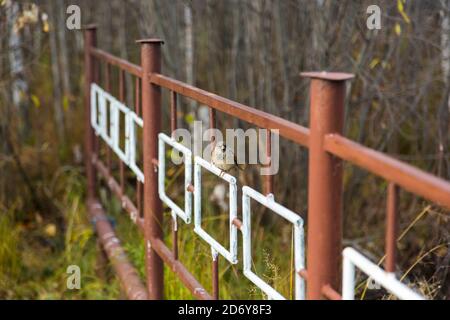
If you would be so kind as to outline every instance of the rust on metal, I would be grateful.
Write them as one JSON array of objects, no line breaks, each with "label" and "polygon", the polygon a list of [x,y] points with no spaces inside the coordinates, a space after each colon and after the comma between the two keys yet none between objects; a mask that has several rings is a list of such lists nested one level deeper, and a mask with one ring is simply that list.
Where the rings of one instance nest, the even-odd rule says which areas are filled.
[{"label": "rust on metal", "polygon": [[111,92],[111,65],[108,63],[106,63],[105,68],[105,89],[110,92]]},{"label": "rust on metal", "polygon": [[149,75],[152,73],[159,73],[161,70],[161,47],[162,41],[158,39],[138,40],[141,46],[142,86],[141,90],[142,98],[143,123],[144,121],[143,134],[144,174],[145,178],[144,189],[144,211],[145,231],[147,287],[150,299],[163,299],[163,293],[164,275],[163,262],[161,258],[150,243],[152,238],[158,240],[163,239],[163,219],[162,204],[158,195],[158,176],[153,167],[152,159],[158,159],[158,135],[161,130],[161,88],[150,83]]},{"label": "rust on metal", "polygon": [[[111,92],[111,65],[108,63],[106,63],[105,70],[105,89],[109,92]],[[106,161],[108,170],[110,173],[111,169],[112,163],[111,149],[106,143],[106,156],[107,160]]]},{"label": "rust on metal", "polygon": [[174,132],[177,128],[177,93],[172,91],[170,93],[170,109],[171,129],[171,134],[173,137]]},{"label": "rust on metal", "polygon": [[203,300],[214,300],[203,287],[188,270],[187,270],[183,264],[174,258],[173,254],[167,247],[161,239],[152,239],[151,242],[152,247],[170,268],[180,279],[183,284],[191,291],[196,298]]},{"label": "rust on metal", "polygon": [[344,110],[345,82],[314,77],[311,81],[310,92],[310,119],[308,193],[308,231],[307,240],[308,244],[307,257],[308,282],[307,289],[307,298],[316,300],[322,298],[322,287],[327,284],[340,289],[340,272],[342,245],[342,190],[343,186],[342,171],[342,164],[339,159],[326,152],[323,146],[325,135],[331,133],[342,133],[344,120]]},{"label": "rust on metal", "polygon": [[119,279],[121,284],[125,291],[128,298],[135,300],[144,300],[148,299],[146,288],[141,282],[138,273],[135,269],[129,262],[124,249],[122,247],[119,240],[116,236],[114,231],[99,201],[92,199],[88,200],[88,210],[92,220],[95,224],[95,228],[102,245]]},{"label": "rust on metal", "polygon": [[[157,253],[164,261],[174,273],[178,275],[183,283],[193,294],[197,298],[204,300],[212,300],[212,297],[207,292],[189,272],[183,265],[182,263],[176,260],[173,254],[160,239],[150,239],[151,246],[154,248]],[[108,185],[120,201],[122,201],[128,197],[122,195],[117,183],[114,178],[109,176],[104,165],[100,160],[94,162],[99,169],[99,173],[104,176],[105,179],[112,180],[112,183],[108,183]],[[130,200],[125,202],[124,209],[130,212],[136,211],[136,208]],[[139,218],[136,222],[141,233],[144,234],[144,220]]]},{"label": "rust on metal", "polygon": [[[177,128],[177,93],[172,91],[170,91],[170,118],[171,136],[174,137],[175,131]],[[173,255],[175,260],[178,260],[178,232],[177,219],[176,215],[172,215],[172,249]]]},{"label": "rust on metal", "polygon": [[[266,175],[264,178],[264,182],[265,186],[264,188],[266,195],[274,193],[273,192],[273,182],[274,178],[273,175]],[[270,167],[271,155],[271,135],[272,135],[270,130],[266,130],[266,149],[267,161],[269,162],[266,167]]]},{"label": "rust on metal", "polygon": [[360,167],[365,169],[374,174],[398,185],[406,190],[436,203],[450,209],[450,183],[444,180],[391,157],[378,151],[368,148],[350,140],[338,134],[330,134],[325,137],[324,147],[327,151],[340,158]]},{"label": "rust on metal", "polygon": [[303,269],[299,271],[298,274],[305,280],[307,280],[308,276],[307,270],[305,269]]},{"label": "rust on metal", "polygon": [[111,150],[107,145],[106,148],[106,156],[107,160],[106,160],[108,171],[111,172],[112,163]]},{"label": "rust on metal", "polygon": [[342,296],[328,284],[327,284],[323,286],[321,292],[323,295],[325,297],[330,300],[342,300]]},{"label": "rust on metal", "polygon": [[239,229],[237,230],[242,230],[242,225],[243,225],[241,220],[237,218],[234,218],[232,222],[232,224],[236,226]]},{"label": "rust on metal", "polygon": [[[267,130],[266,153],[271,158],[271,136],[277,131],[279,135],[309,149],[308,228],[307,269],[300,270],[298,274],[307,281],[307,299],[326,299],[340,300],[340,264],[342,233],[342,160],[347,161],[383,178],[389,182],[387,201],[386,238],[386,271],[395,272],[396,241],[398,218],[398,188],[402,188],[450,209],[450,183],[390,157],[380,152],[370,149],[343,137],[345,82],[353,78],[352,74],[337,72],[306,72],[300,74],[311,79],[310,129],[160,74],[161,70],[161,46],[163,42],[159,39],[146,39],[137,41],[141,46],[141,67],[96,48],[96,26],[87,26],[85,30],[85,117],[86,131],[85,136],[88,207],[90,215],[95,218],[97,231],[104,247],[112,248],[114,243],[116,249],[107,253],[130,299],[163,299],[163,261],[180,278],[182,283],[199,299],[219,299],[219,271],[218,256],[212,261],[212,296],[206,291],[178,259],[178,236],[175,220],[172,220],[172,251],[164,244],[162,229],[163,224],[162,205],[158,197],[157,180],[158,157],[157,152],[158,140],[157,136],[161,130],[161,88],[170,89],[170,127],[172,134],[177,127],[177,95],[181,95],[206,105],[210,108],[209,117],[211,129],[216,127],[218,111]],[[143,117],[143,168],[146,184],[136,183],[136,206],[125,193],[125,164],[119,161],[120,179],[119,184],[111,174],[110,149],[106,151],[106,165],[99,158],[99,141],[90,125],[90,84],[99,80],[99,60],[106,63],[105,78],[105,89],[111,91],[111,66],[119,67],[119,100],[125,103],[125,73],[135,76],[135,113]],[[97,173],[104,179],[109,189],[121,202],[123,208],[137,225],[145,238],[147,287],[142,286],[133,267],[129,264],[96,196],[96,179]],[[264,180],[264,193],[273,193],[273,176],[266,176]],[[231,223],[242,231],[242,221],[235,217]],[[194,193],[194,186],[188,185],[187,191]]]},{"label": "rust on metal", "polygon": [[303,146],[308,147],[309,129],[276,116],[242,104],[217,95],[163,75],[153,72],[150,76],[150,81],[154,84],[176,92],[182,95],[197,101],[217,110],[262,128],[279,130],[280,136],[284,137]]},{"label": "rust on metal", "polygon": [[396,256],[397,233],[398,227],[398,190],[397,186],[393,183],[389,183],[388,187],[387,200],[387,205],[386,234],[385,247],[386,253],[386,257],[385,268],[387,272],[395,272]]},{"label": "rust on metal", "polygon": [[[175,131],[177,128],[177,93],[172,91],[170,91],[170,118],[171,132],[171,136],[174,137]],[[177,217],[174,215],[172,218],[172,249],[173,255],[175,260],[178,260],[178,236]]]},{"label": "rust on metal", "polygon": [[142,71],[141,67],[131,63],[123,59],[116,57],[111,54],[104,51],[100,49],[91,47],[89,51],[93,56],[103,60],[113,65],[118,67],[122,70],[127,72],[138,77],[141,77],[142,73]]},{"label": "rust on metal", "polygon": [[154,158],[151,160],[152,165],[156,167],[160,166],[159,165],[159,163],[158,159]]},{"label": "rust on metal", "polygon": [[191,184],[190,183],[187,187],[187,189],[189,192],[194,193],[194,189],[195,190],[193,185]]},{"label": "rust on metal", "polygon": [[176,216],[172,218],[172,249],[173,255],[175,260],[178,260],[178,229],[177,227]]},{"label": "rust on metal", "polygon": [[121,102],[125,102],[126,91],[125,82],[125,72],[124,70],[120,70],[119,75],[119,99]]},{"label": "rust on metal", "polygon": [[137,77],[135,79],[135,111],[138,116],[141,116],[140,99],[140,79],[141,78]]},{"label": "rust on metal", "polygon": [[[210,129],[215,129],[217,125],[216,122],[216,110],[212,109],[214,108],[209,108],[209,123]],[[213,144],[213,148],[214,146],[215,141],[215,137],[212,130],[211,133],[210,140]]]},{"label": "rust on metal", "polygon": [[[119,74],[119,101],[123,102],[124,104],[125,100],[125,93],[126,95],[125,88],[125,71],[120,69]],[[122,192],[125,192],[125,164],[121,161],[120,160],[119,165],[120,185]]]},{"label": "rust on metal", "polygon": [[219,256],[220,255],[216,254],[214,256],[213,254],[212,265],[212,280],[213,296],[214,300],[219,300]]},{"label": "rust on metal", "polygon": [[119,171],[120,187],[123,192],[125,192],[125,165],[121,160],[119,163]]},{"label": "rust on metal", "polygon": [[136,178],[136,201],[137,205],[138,215],[140,218],[142,215],[142,191],[143,187],[142,183],[138,180]]}]

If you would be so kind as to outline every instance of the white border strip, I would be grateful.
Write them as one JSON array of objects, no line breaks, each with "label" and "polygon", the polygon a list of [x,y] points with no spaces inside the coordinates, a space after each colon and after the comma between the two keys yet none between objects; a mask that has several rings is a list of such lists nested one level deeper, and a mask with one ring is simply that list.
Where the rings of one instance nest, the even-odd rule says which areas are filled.
[{"label": "white border strip", "polygon": [[129,112],[128,116],[129,140],[129,144],[130,148],[129,149],[130,153],[129,158],[129,165],[130,169],[134,172],[140,182],[144,183],[144,175],[142,170],[137,166],[136,161],[136,147],[137,135],[136,124],[143,129],[143,120],[137,116],[134,112]]},{"label": "white border strip", "polygon": [[[201,158],[196,156],[194,160],[194,231],[214,249],[229,261],[230,263],[235,264],[238,262],[237,255],[237,229],[232,222],[237,216],[237,183],[236,178],[223,171]],[[201,184],[202,167],[229,183],[229,221],[230,243],[229,251],[207,233],[201,226],[202,213]]]},{"label": "white border strip", "polygon": [[[187,148],[173,139],[162,133],[158,135],[159,140],[158,151],[158,164],[159,168],[158,175],[158,188],[160,199],[177,215],[184,220],[187,225],[191,222],[192,210],[192,194],[187,189],[190,184],[192,184],[192,152]],[[166,160],[165,153],[165,145],[166,143],[174,149],[183,153],[185,169],[184,195],[185,199],[185,207],[184,211],[173,201],[168,197],[165,191],[165,180],[166,176],[165,169]]]},{"label": "white border strip", "polygon": [[270,299],[285,300],[282,295],[252,271],[252,258],[251,235],[251,205],[250,200],[251,198],[268,208],[294,225],[294,253],[295,275],[295,300],[305,300],[305,280],[299,275],[299,271],[305,268],[305,249],[304,238],[303,219],[297,214],[274,201],[273,194],[266,196],[247,186],[243,186],[243,197],[242,201],[243,207],[243,225],[242,229],[243,241],[243,253],[244,275],[266,294]]},{"label": "white border strip", "polygon": [[386,272],[354,249],[350,247],[348,247],[343,250],[343,287],[342,296],[343,300],[354,300],[355,290],[355,266],[357,267],[379,284],[402,300],[424,300],[426,299],[395,278],[395,274]]},{"label": "white border strip", "polygon": [[98,120],[98,108],[97,103],[100,98],[99,96],[100,88],[97,84],[93,83],[91,83],[91,96],[90,107],[91,112],[90,116],[91,120],[91,125],[94,129],[94,130],[97,135],[100,130],[100,126]]},{"label": "white border strip", "polygon": [[[113,108],[114,129],[113,132],[113,144],[112,148],[119,158],[127,165],[129,165],[130,148],[129,134],[128,115],[131,111],[118,101],[114,101],[112,104]],[[124,130],[124,151],[120,147],[120,115],[121,111],[124,115],[124,121],[123,123],[125,127]]]}]

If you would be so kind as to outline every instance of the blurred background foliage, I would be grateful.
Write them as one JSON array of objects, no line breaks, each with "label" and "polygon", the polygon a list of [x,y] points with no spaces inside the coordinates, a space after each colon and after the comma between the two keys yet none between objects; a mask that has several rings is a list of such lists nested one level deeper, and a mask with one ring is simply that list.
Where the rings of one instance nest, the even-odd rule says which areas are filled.
[{"label": "blurred background foliage", "polygon": [[[139,47],[134,40],[146,37],[159,37],[165,40],[163,51],[163,73],[234,100],[308,126],[308,81],[298,76],[301,71],[320,70],[353,72],[356,76],[348,88],[345,123],[345,135],[367,146],[384,152],[446,179],[450,179],[449,123],[450,67],[450,2],[446,0],[372,0],[368,1],[332,0],[188,0],[34,1],[0,0],[0,298],[79,299],[124,298],[114,277],[99,268],[96,243],[84,206],[85,186],[83,162],[83,32],[65,28],[67,5],[76,4],[81,8],[82,24],[97,23],[98,47],[139,65]],[[398,267],[405,282],[412,283],[429,297],[442,299],[450,296],[449,212],[402,191]],[[344,243],[360,249],[375,262],[383,259],[386,183],[356,167],[345,165]],[[255,219],[255,269],[288,297],[291,287],[290,267],[291,243],[290,228],[261,210]],[[281,142],[280,173],[275,178],[275,193],[277,200],[306,218],[307,202],[307,152],[285,140]],[[181,259],[209,290],[210,280],[210,251],[187,227],[181,226]],[[103,198],[131,257],[142,273],[143,267],[143,249],[138,233],[120,213],[120,207],[102,187]],[[221,298],[262,298],[262,294],[243,278],[241,272],[221,261]],[[226,208],[206,200],[207,229],[221,239],[226,240]],[[206,122],[202,106],[180,98],[179,124],[188,128],[195,118]],[[82,272],[82,290],[66,290],[66,267],[71,264],[80,265]],[[166,293],[167,298],[191,298],[177,279],[168,270]],[[382,30],[370,30],[366,27],[367,7],[376,3],[382,11]],[[360,276],[359,294],[361,298],[390,298],[385,292],[366,290],[365,278]],[[220,128],[248,128],[246,124],[219,113],[218,119]],[[256,189],[262,189],[257,168],[248,168],[245,179]],[[133,104],[134,84],[130,76],[126,81],[127,103]],[[164,92],[164,131],[168,131],[168,99]],[[183,175],[173,167],[168,176],[176,183]],[[173,183],[172,196],[180,195],[181,184]],[[217,181],[210,178],[206,186],[212,192]],[[117,96],[117,77],[116,73],[113,88]]]}]

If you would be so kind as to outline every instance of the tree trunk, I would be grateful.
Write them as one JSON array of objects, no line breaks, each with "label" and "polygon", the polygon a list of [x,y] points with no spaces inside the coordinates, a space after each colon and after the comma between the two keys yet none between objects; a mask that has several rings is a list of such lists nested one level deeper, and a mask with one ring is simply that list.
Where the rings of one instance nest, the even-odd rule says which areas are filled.
[{"label": "tree trunk", "polygon": [[[439,109],[438,114],[439,129],[438,160],[438,175],[448,178],[450,177],[450,164],[448,163],[448,159],[445,159],[445,155],[448,151],[448,147],[449,131],[450,127],[449,123],[450,101],[450,34],[449,36],[450,28],[450,19],[449,15],[450,5],[450,0],[440,0],[443,7],[441,11],[441,51],[442,49],[441,66],[446,93],[444,96],[444,100]],[[447,169],[445,172],[445,165]]]},{"label": "tree trunk", "polygon": [[53,102],[55,122],[58,138],[63,141],[65,137],[64,134],[64,117],[62,105],[61,80],[58,60],[57,35],[55,14],[53,6],[53,1],[49,0],[47,1],[49,16],[50,26],[49,37],[51,57],[51,66],[53,85]]},{"label": "tree trunk", "polygon": [[66,8],[63,0],[55,1],[58,15],[55,15],[55,19],[58,19],[58,28],[57,32],[58,38],[58,43],[60,51],[60,72],[62,79],[63,97],[63,101],[69,104],[71,96],[70,79],[70,65],[68,59],[68,54],[66,36],[66,32],[65,17],[66,17],[65,13]]},{"label": "tree trunk", "polygon": [[[185,62],[186,82],[191,85],[194,85],[194,49],[193,26],[192,9],[189,3],[185,3],[184,7],[185,37]],[[192,110],[196,104],[194,100],[189,100],[189,104]]]},{"label": "tree trunk", "polygon": [[14,25],[19,15],[20,10],[19,3],[15,1],[11,1],[6,7],[6,17],[9,33],[8,45],[9,47],[9,59],[11,78],[12,79],[11,88],[12,100],[14,105],[20,113],[22,122],[20,128],[21,133],[24,137],[28,135],[30,122],[29,119],[29,110],[28,95],[29,89],[28,84],[25,79],[24,59],[22,49],[22,40],[19,31],[15,29]]},{"label": "tree trunk", "polygon": [[194,63],[193,58],[194,54],[193,52],[194,48],[193,43],[193,31],[192,10],[190,5],[186,3],[184,7],[185,31],[185,57],[186,79],[186,83],[193,85],[194,83]]}]

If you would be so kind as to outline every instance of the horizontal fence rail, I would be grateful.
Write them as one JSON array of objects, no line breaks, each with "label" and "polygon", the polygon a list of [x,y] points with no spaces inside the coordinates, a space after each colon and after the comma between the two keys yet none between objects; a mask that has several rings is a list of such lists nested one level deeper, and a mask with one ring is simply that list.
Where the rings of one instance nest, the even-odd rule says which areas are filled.
[{"label": "horizontal fence rail", "polygon": [[[163,263],[167,264],[197,299],[219,299],[219,255],[232,264],[239,263],[242,255],[244,275],[271,299],[285,299],[282,295],[252,271],[251,228],[251,198],[293,224],[294,244],[295,299],[354,299],[356,267],[401,299],[423,299],[420,295],[395,278],[396,247],[398,216],[398,192],[401,188],[450,209],[450,183],[388,156],[347,139],[343,136],[345,83],[354,76],[344,73],[310,72],[302,75],[311,78],[310,125],[309,129],[281,118],[184,83],[161,74],[161,39],[149,39],[137,41],[141,46],[141,67],[96,48],[96,29],[92,26],[85,29],[85,53],[86,169],[88,185],[88,209],[104,247],[130,299],[163,299]],[[238,187],[237,179],[200,157],[171,137],[161,132],[161,88],[170,92],[171,133],[177,129],[177,96],[181,95],[208,106],[210,110],[210,127],[215,128],[217,110],[267,131],[266,146],[270,152],[271,135],[276,134],[309,150],[308,221],[308,235],[304,234],[304,223],[301,216],[276,202],[273,193],[273,176],[264,176],[264,195],[247,186]],[[389,181],[386,205],[386,262],[383,270],[352,248],[342,249],[342,164],[344,160]],[[146,288],[141,283],[117,240],[113,240],[121,258],[117,259],[112,254],[105,236],[115,237],[98,200],[96,189],[98,176],[102,179],[111,192],[116,196],[145,239]],[[229,245],[222,245],[202,228],[202,169],[211,172],[227,182],[229,187]],[[212,275],[212,293],[208,293],[179,260],[178,241],[178,219],[189,225],[194,214],[193,231],[211,247]],[[180,207],[166,193],[166,145],[182,153],[184,169],[184,207]],[[162,231],[162,213],[163,203],[171,210],[172,248],[165,246]],[[135,79],[134,108],[125,103],[126,75]],[[112,95],[111,66],[119,70],[119,96]],[[132,173],[136,182],[133,200],[127,193],[126,169]],[[100,83],[99,67],[102,63],[105,67],[104,84]],[[242,193],[242,221],[238,211],[238,196]],[[115,178],[113,160],[118,160],[119,178]],[[242,238],[244,252],[238,253],[239,231]],[[106,149],[104,156],[100,151],[102,145]],[[343,260],[343,274],[339,272]],[[142,129],[142,138],[137,134]]]},{"label": "horizontal fence rail", "polygon": [[309,130],[304,127],[273,115],[228,99],[209,92],[159,74],[151,74],[150,81],[154,84],[173,91],[184,96],[192,99],[209,107],[237,118],[264,129],[274,129],[279,130],[280,136],[284,137],[303,146],[308,147]]},{"label": "horizontal fence rail", "polygon": [[388,156],[380,152],[370,149],[339,135],[333,134],[325,136],[325,149],[332,154],[342,159],[359,166],[388,181],[392,182],[417,195],[450,209],[450,184],[446,181]]}]

